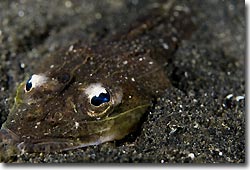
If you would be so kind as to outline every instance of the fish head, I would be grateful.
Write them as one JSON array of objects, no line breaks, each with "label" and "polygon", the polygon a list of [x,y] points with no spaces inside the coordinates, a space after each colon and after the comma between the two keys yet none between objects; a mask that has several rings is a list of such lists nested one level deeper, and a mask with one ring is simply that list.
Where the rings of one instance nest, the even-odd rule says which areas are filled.
[{"label": "fish head", "polygon": [[[41,73],[33,74],[30,78],[19,85],[15,99],[15,103],[7,119],[2,128],[3,129],[1,137],[2,141],[6,136],[16,136],[15,138],[9,137],[9,141],[17,146],[20,150],[24,150],[28,152],[48,152],[60,150],[64,150],[91,145],[96,145],[104,142],[122,138],[134,130],[142,116],[151,104],[151,98],[139,83],[148,83],[145,81],[135,81],[133,77],[122,77],[125,75],[124,71],[129,72],[123,68],[114,70],[117,65],[114,60],[101,67],[97,59],[104,61],[100,63],[106,63],[105,58],[95,55],[87,56],[82,54],[82,58],[87,57],[79,63],[76,59],[69,62],[70,58],[54,67],[50,66],[48,70]],[[5,135],[7,134],[16,134],[14,135]],[[118,58],[122,58],[123,55]]]}]

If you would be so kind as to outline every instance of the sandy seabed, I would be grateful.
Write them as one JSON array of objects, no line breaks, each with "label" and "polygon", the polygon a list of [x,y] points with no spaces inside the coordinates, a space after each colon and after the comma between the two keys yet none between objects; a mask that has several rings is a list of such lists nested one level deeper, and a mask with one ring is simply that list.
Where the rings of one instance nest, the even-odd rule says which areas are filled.
[{"label": "sandy seabed", "polygon": [[[194,12],[197,23],[197,29],[189,40],[183,41],[173,58],[170,65],[166,70],[173,86],[165,91],[165,95],[159,96],[155,104],[154,108],[150,109],[141,127],[138,132],[130,135],[123,140],[105,143],[97,146],[92,146],[61,153],[43,154],[28,154],[13,156],[9,162],[53,163],[64,162],[90,163],[127,162],[134,163],[138,162],[163,163],[245,163],[245,157],[245,77],[244,73],[245,65],[245,48],[246,43],[245,34],[246,30],[245,13],[245,5],[244,1],[229,0],[225,1],[215,0],[211,1],[183,0],[178,3],[189,5]],[[96,38],[103,37],[130,23],[141,12],[145,12],[145,6],[153,6],[155,1],[146,0],[142,1],[121,1],[105,0],[101,2],[97,0],[89,1],[64,0],[44,1],[22,1],[0,1],[0,61],[0,85],[1,89],[0,102],[1,124],[5,121],[12,103],[17,85],[30,75],[43,56],[67,46],[81,37],[86,43]]]}]

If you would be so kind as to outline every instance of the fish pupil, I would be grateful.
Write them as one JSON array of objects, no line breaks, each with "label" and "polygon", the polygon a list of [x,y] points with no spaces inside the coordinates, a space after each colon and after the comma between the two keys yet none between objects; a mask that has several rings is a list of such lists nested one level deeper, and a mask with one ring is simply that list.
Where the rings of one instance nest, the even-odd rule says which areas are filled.
[{"label": "fish pupil", "polygon": [[100,93],[99,96],[96,96],[92,97],[91,102],[91,104],[95,105],[93,106],[98,106],[106,102],[109,102],[110,101],[110,97],[109,93]]},{"label": "fish pupil", "polygon": [[29,79],[26,84],[26,91],[30,91],[32,87],[32,82],[29,80],[31,79]]}]

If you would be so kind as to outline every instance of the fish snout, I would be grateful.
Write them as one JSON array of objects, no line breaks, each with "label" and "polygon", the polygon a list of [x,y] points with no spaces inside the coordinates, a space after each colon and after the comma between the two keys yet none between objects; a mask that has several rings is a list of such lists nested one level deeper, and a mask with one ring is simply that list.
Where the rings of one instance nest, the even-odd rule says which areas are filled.
[{"label": "fish snout", "polygon": [[20,152],[19,151],[16,146],[19,140],[16,134],[15,134],[11,131],[8,129],[0,129],[0,162],[11,162],[11,157],[16,154]]},{"label": "fish snout", "polygon": [[18,142],[19,140],[19,138],[15,133],[8,129],[0,129],[0,143],[3,144],[3,143],[6,144],[14,144]]}]

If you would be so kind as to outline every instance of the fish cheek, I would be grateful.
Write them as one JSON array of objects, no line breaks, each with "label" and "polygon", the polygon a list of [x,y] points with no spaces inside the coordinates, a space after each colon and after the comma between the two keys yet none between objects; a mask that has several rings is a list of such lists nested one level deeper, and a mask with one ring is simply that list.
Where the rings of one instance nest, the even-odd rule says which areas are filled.
[{"label": "fish cheek", "polygon": [[93,120],[88,114],[90,107],[90,101],[88,97],[84,94],[80,94],[76,99],[74,103],[74,107],[76,114],[77,120]]},{"label": "fish cheek", "polygon": [[66,101],[63,97],[65,96],[57,96],[53,99],[49,100],[43,104],[43,109],[42,111],[44,115],[43,121],[44,119],[45,123],[52,127],[62,124],[65,124],[65,122],[71,120],[72,111],[70,109],[67,105],[66,103],[67,99]]},{"label": "fish cheek", "polygon": [[151,100],[151,98],[146,92],[146,90],[142,89],[136,85],[132,86],[128,83],[123,86],[123,99],[121,105],[120,104],[119,109],[120,109],[122,113],[122,111],[126,111],[134,108],[141,105],[150,104]]},{"label": "fish cheek", "polygon": [[55,113],[52,112],[48,113],[48,114],[45,119],[46,123],[50,124],[51,126],[55,126],[62,123],[61,122],[61,121],[64,117],[62,112],[53,112]]}]

